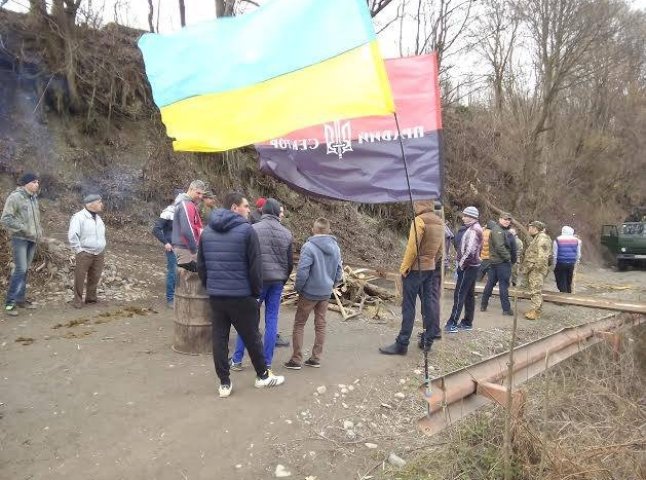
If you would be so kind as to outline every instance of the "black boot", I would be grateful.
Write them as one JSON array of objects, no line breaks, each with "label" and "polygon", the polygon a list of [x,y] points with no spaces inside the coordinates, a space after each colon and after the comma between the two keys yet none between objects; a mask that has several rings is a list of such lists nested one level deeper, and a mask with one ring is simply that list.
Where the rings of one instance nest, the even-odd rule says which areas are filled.
[{"label": "black boot", "polygon": [[407,355],[407,346],[400,345],[400,344],[396,342],[386,347],[380,347],[379,349],[380,353],[387,355]]}]

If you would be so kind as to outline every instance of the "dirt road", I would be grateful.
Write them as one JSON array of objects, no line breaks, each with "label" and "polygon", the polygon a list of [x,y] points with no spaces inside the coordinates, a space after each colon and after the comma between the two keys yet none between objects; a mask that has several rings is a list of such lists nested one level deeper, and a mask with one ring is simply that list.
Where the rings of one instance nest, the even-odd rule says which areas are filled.
[{"label": "dirt road", "polygon": [[[276,466],[281,463],[293,478],[351,478],[381,471],[382,460],[392,451],[402,455],[430,442],[415,431],[414,421],[424,413],[424,406],[413,389],[422,381],[420,353],[413,345],[407,357],[387,357],[377,354],[377,346],[392,342],[399,326],[394,322],[381,325],[361,318],[342,323],[338,315],[329,312],[328,338],[322,368],[287,371],[280,366],[288,357],[290,349],[277,349],[273,368],[287,377],[285,386],[267,391],[253,389],[253,369],[233,373],[234,392],[229,399],[217,398],[217,384],[210,356],[183,356],[170,350],[173,334],[172,312],[154,301],[104,306],[77,311],[62,305],[42,306],[30,315],[2,319],[0,326],[0,477],[8,479],[205,479],[228,478],[253,479],[273,478]],[[445,338],[434,345],[431,357],[433,377],[506,349],[510,320],[500,315],[498,303],[494,298],[487,313],[477,315],[475,331]],[[644,272],[611,273],[590,271],[581,276],[581,287],[600,295],[631,296],[644,301]],[[529,340],[566,325],[608,315],[606,311],[547,305],[542,321],[521,323],[520,339]],[[288,306],[281,313],[280,330],[289,337],[294,310]],[[306,346],[311,346],[311,328],[307,329]],[[315,392],[318,386],[326,386],[325,394]]]}]

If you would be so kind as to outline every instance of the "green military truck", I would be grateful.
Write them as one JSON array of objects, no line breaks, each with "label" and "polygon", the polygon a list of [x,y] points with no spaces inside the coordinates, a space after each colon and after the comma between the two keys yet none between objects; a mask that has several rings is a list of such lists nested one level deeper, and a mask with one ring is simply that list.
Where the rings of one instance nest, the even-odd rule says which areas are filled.
[{"label": "green military truck", "polygon": [[619,225],[606,225],[602,226],[601,242],[606,248],[605,256],[615,264],[620,271],[624,271],[630,265],[637,266],[646,263],[646,219],[641,219],[644,221],[625,222]]}]

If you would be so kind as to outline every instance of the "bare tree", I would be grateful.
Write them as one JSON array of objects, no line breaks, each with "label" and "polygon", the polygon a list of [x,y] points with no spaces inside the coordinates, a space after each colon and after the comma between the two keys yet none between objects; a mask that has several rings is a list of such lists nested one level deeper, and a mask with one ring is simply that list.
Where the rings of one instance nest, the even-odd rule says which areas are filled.
[{"label": "bare tree", "polygon": [[153,0],[148,0],[148,5],[149,9],[148,16],[148,21],[149,29],[151,33],[154,33],[155,31],[153,23],[154,9],[153,4]]},{"label": "bare tree", "polygon": [[180,23],[182,27],[186,27],[186,18],[185,1],[183,0],[179,0],[179,1]]},{"label": "bare tree", "polygon": [[368,6],[370,10],[371,14],[373,18],[383,11],[393,0],[367,0]]},{"label": "bare tree", "polygon": [[234,9],[236,5],[236,0],[215,0],[216,13],[216,17],[224,17],[233,16],[235,11]]},{"label": "bare tree", "polygon": [[64,70],[69,92],[70,104],[73,110],[79,110],[82,104],[77,85],[77,62],[76,51],[78,47],[76,39],[76,17],[82,0],[53,0],[52,9],[52,15],[56,28],[64,53]]},{"label": "bare tree", "polygon": [[46,15],[47,13],[46,1],[44,0],[29,0],[29,11],[33,14]]},{"label": "bare tree", "polygon": [[475,47],[480,53],[491,70],[491,83],[493,90],[495,111],[499,117],[503,111],[504,95],[504,80],[512,60],[512,53],[515,45],[519,22],[515,10],[508,0],[484,0],[481,13],[476,19],[474,29]]},{"label": "bare tree", "polygon": [[608,0],[524,0],[518,4],[520,18],[524,20],[530,39],[538,85],[536,114],[529,140],[530,153],[524,177],[525,184],[530,181],[534,173],[533,165],[537,165],[537,173],[543,177],[547,174],[548,168],[549,151],[554,139],[553,111],[561,91],[585,77],[583,61],[588,52],[610,36],[612,11],[614,10]]},{"label": "bare tree", "polygon": [[[437,52],[440,66],[447,55],[454,53],[451,49],[460,43],[471,15],[471,9],[476,0],[403,0],[403,8],[398,10],[399,20],[400,54],[403,56],[409,54],[417,55],[433,51]],[[412,31],[414,36],[411,40],[407,35]],[[412,45],[408,45],[409,40]]]},{"label": "bare tree", "polygon": [[159,26],[161,7],[161,0],[158,0],[157,5],[157,15],[156,28],[156,32],[159,32]]}]

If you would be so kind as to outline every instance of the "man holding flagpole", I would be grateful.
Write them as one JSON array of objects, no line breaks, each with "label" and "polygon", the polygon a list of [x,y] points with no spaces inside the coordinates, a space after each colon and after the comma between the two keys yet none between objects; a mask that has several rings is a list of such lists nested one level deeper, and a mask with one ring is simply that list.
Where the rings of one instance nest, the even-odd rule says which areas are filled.
[{"label": "man holding flagpole", "polygon": [[406,355],[415,319],[415,304],[418,296],[421,297],[424,334],[421,340],[422,347],[427,350],[432,346],[434,336],[440,335],[438,309],[432,302],[439,300],[433,294],[432,289],[436,276],[440,275],[442,251],[442,237],[444,233],[444,225],[439,216],[434,213],[434,201],[418,201],[414,204],[416,216],[411,226],[407,245],[400,269],[403,287],[402,312],[402,322],[400,332],[393,344],[379,349],[380,353],[387,355]]}]

